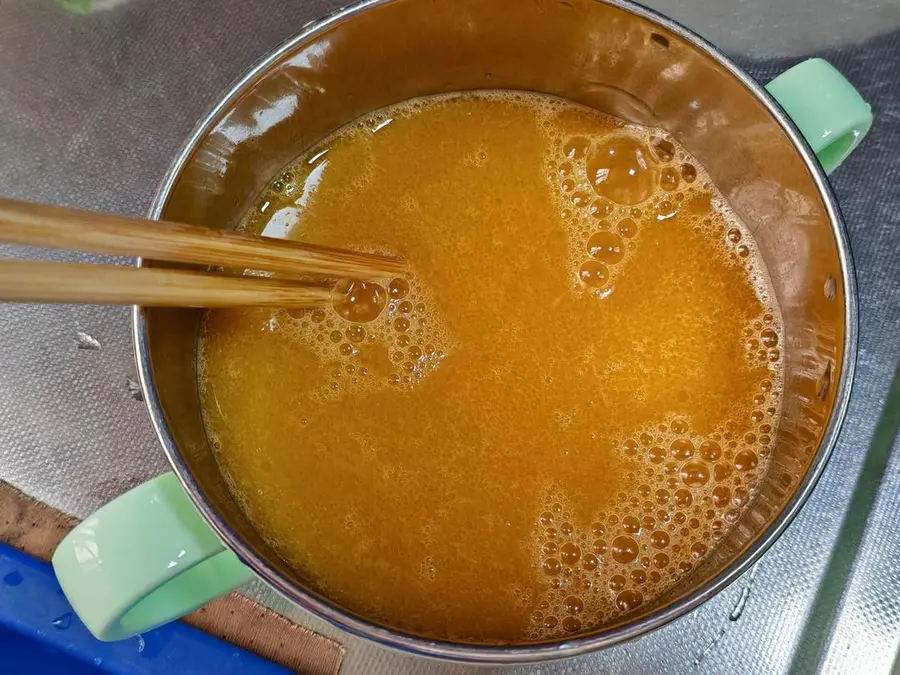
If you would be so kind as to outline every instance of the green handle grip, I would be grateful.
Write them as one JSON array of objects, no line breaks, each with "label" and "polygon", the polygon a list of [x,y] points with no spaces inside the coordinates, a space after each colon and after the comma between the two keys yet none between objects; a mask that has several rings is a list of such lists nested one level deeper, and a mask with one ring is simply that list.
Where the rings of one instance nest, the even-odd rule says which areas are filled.
[{"label": "green handle grip", "polygon": [[852,85],[828,62],[819,58],[813,58],[794,66],[771,81],[766,88],[793,121],[817,156],[826,173],[833,172],[858,145],[871,127],[873,119],[871,109]]},{"label": "green handle grip", "polygon": [[167,473],[134,488],[92,514],[64,538],[53,555],[52,565],[65,595],[87,628],[99,639],[109,641],[123,639],[151,629],[180,617],[232,590],[251,577],[251,572],[217,537],[196,510],[173,473]]}]

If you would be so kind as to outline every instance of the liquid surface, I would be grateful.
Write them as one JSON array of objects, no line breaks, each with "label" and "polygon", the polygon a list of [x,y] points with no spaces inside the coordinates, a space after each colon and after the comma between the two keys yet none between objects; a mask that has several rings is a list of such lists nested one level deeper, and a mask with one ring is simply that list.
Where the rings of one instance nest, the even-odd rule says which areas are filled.
[{"label": "liquid surface", "polygon": [[645,606],[707,554],[740,516],[764,471],[779,413],[781,326],[767,276],[749,233],[731,214],[699,164],[663,133],[633,126],[560,100],[535,95],[487,92],[418,100],[371,114],[322,142],[272,182],[242,225],[247,230],[341,247],[401,254],[412,270],[405,279],[339,285],[333,307],[313,311],[218,310],[207,313],[201,348],[201,392],[208,428],[222,467],[252,522],[309,584],[349,609],[402,630],[453,640],[517,642],[577,634]]}]

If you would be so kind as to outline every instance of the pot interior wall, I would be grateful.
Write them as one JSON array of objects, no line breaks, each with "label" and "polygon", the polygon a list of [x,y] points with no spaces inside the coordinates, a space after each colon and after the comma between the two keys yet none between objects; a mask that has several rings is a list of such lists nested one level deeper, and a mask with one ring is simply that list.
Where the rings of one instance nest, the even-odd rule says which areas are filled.
[{"label": "pot interior wall", "polygon": [[[724,66],[675,33],[623,9],[590,0],[392,0],[337,19],[310,38],[283,51],[226,101],[178,172],[168,194],[162,195],[162,218],[218,228],[235,226],[269,179],[311,144],[365,112],[413,97],[451,91],[500,88],[544,92],[576,101],[637,123],[663,127],[673,133],[705,167],[755,236],[770,272],[783,314],[786,335],[784,413],[772,466],[752,507],[709,557],[645,614],[699,588],[748,548],[771,524],[802,484],[829,422],[843,373],[845,289],[836,241],[824,202],[809,171],[784,130],[762,102]],[[165,421],[179,454],[211,506],[233,532],[286,577],[302,585],[253,530],[234,501],[213,458],[201,422],[194,372],[199,313],[192,310],[150,309],[145,312],[151,369]]]}]

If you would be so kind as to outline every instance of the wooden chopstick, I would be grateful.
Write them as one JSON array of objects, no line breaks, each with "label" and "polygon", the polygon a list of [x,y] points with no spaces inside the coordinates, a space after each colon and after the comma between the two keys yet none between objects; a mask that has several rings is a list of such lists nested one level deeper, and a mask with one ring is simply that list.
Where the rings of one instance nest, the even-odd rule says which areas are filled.
[{"label": "wooden chopstick", "polygon": [[312,245],[293,241],[253,236],[225,230],[218,230],[166,221],[157,221],[12,200],[0,198],[0,242],[147,258],[155,260],[267,271],[290,275],[319,275],[344,278],[383,278],[402,274],[405,268],[403,261],[395,258]]},{"label": "wooden chopstick", "polygon": [[0,301],[25,302],[198,307],[272,306],[291,308],[320,306],[330,302],[331,290],[325,287],[261,277],[235,276],[159,268],[145,268],[0,259]]}]

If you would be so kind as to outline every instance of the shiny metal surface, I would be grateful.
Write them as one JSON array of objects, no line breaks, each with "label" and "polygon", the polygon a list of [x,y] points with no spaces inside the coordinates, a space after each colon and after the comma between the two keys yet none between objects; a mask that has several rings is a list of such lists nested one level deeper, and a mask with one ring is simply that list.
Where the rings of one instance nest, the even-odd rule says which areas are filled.
[{"label": "shiny metal surface", "polygon": [[[895,164],[900,142],[893,132],[900,106],[890,82],[899,47],[895,35],[861,47],[846,47],[827,55],[859,85],[880,116],[867,144],[833,179],[848,221],[859,270],[862,310],[859,376],[838,450],[806,509],[758,565],[740,617],[731,613],[749,582],[747,576],[691,614],[635,642],[586,657],[537,668],[530,672],[688,672],[785,672],[791,668],[841,673],[846,666],[877,673],[892,662],[898,639],[896,618],[890,618],[898,597],[889,562],[895,461],[887,462],[887,474],[878,492],[878,466],[856,485],[900,350],[896,336],[900,327],[900,274],[892,260],[900,242],[894,214],[900,200]],[[306,20],[323,13],[327,5],[283,6],[275,1],[216,17],[190,3],[168,14],[138,1],[105,14],[78,17],[56,14],[51,7],[23,3],[0,5],[0,150],[6,160],[0,168],[0,189],[6,194],[136,213],[145,210],[154,185],[194,121],[239,70]],[[129,352],[126,315],[118,310],[2,306],[0,310],[0,374],[0,476],[61,507],[82,515],[165,466],[139,404],[134,401],[134,368]],[[345,672],[460,672],[466,669],[409,658],[338,633],[259,586],[248,589],[296,620],[348,643]],[[863,555],[857,557],[853,545],[836,546],[839,528],[856,493],[871,505],[859,525]],[[823,652],[807,649],[810,615],[829,603],[819,602],[826,580],[836,619],[814,629]],[[850,564],[844,583],[832,584],[833,552],[849,549]],[[743,61],[764,82],[787,63]],[[178,63],[159,54],[160,48],[185,54]],[[77,337],[79,330],[101,344],[97,350],[91,340]],[[790,24],[791,16],[782,14],[775,23]]]}]

